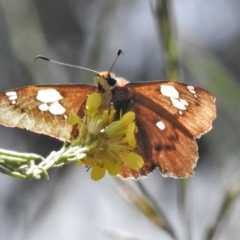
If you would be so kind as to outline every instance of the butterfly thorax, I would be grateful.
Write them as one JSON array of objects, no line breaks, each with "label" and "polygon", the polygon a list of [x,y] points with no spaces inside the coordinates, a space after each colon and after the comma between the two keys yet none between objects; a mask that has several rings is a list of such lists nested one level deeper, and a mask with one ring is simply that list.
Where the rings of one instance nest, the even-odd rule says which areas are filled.
[{"label": "butterfly thorax", "polygon": [[116,109],[117,113],[117,115],[118,117],[121,111],[122,111],[122,114],[127,113],[125,112],[129,111],[132,107],[131,101],[132,102],[131,98],[131,94],[128,90],[127,88],[116,86],[112,91],[112,99],[111,101],[113,105],[114,109]]}]

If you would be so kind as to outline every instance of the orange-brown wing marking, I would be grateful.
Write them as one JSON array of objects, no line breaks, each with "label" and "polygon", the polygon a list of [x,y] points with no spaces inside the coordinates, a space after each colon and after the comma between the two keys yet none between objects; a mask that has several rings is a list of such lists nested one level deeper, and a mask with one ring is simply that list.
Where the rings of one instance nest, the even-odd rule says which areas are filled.
[{"label": "orange-brown wing marking", "polygon": [[26,87],[10,90],[6,92],[0,93],[0,124],[10,127],[18,127],[39,133],[45,134],[59,139],[65,141],[70,138],[70,132],[72,127],[67,124],[67,117],[71,111],[78,113],[82,108],[86,100],[87,96],[93,92],[97,91],[96,87],[91,85],[83,85],[78,84],[74,85],[39,85]]}]

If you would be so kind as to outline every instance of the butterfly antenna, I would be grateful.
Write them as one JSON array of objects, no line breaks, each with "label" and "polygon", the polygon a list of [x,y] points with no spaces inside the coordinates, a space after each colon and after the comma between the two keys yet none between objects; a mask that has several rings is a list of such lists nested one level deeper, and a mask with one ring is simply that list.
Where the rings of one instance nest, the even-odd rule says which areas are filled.
[{"label": "butterfly antenna", "polygon": [[123,51],[122,50],[118,50],[117,55],[117,56],[110,69],[108,73],[109,75],[111,71],[117,60],[122,53],[123,55]]},{"label": "butterfly antenna", "polygon": [[38,59],[43,59],[41,60],[49,61],[53,63],[61,65],[66,66],[72,67],[85,70],[95,73],[99,75],[99,72],[98,72],[94,70],[79,66],[68,64],[60,62],[53,60],[50,59],[44,56],[40,55],[39,55],[35,57],[34,61]]}]

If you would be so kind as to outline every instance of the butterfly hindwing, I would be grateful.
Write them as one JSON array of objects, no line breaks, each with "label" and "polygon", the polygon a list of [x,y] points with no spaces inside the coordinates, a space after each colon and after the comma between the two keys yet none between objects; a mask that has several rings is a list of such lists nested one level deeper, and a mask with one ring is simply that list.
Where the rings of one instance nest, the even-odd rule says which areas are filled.
[{"label": "butterfly hindwing", "polygon": [[[136,104],[136,109],[139,114],[136,119],[138,128],[137,139],[139,151],[145,160],[146,162],[144,166],[139,172],[143,175],[150,172],[157,166],[159,168],[163,175],[167,176],[176,177],[186,177],[194,173],[192,169],[195,167],[198,158],[197,145],[195,139],[190,136],[183,131],[174,124],[175,123],[170,121],[163,115],[161,117],[150,109],[144,106]],[[150,118],[147,116],[151,116]]]},{"label": "butterfly hindwing", "polygon": [[4,126],[25,128],[25,129],[39,133],[45,134],[59,139],[65,141],[70,138],[71,127],[67,123],[67,119],[70,111],[77,113],[82,109],[88,95],[93,92],[97,91],[96,87],[91,85],[38,85],[20,88],[1,93],[0,94],[0,123]]}]

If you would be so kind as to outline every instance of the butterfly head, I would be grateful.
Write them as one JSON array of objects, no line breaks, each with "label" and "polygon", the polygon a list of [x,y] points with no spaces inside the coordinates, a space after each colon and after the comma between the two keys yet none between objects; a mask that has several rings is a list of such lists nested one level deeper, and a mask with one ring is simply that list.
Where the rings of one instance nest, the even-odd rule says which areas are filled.
[{"label": "butterfly head", "polygon": [[115,80],[115,74],[113,73],[105,72],[101,72],[95,76],[95,82],[97,86],[99,92],[102,93],[109,91],[110,91],[116,86],[117,82],[116,78]]},{"label": "butterfly head", "polygon": [[116,87],[121,87],[125,86],[128,82],[127,80],[121,77],[116,77],[116,75],[114,73],[110,72],[101,72],[95,76],[95,82],[99,92],[102,93],[113,90]]}]

